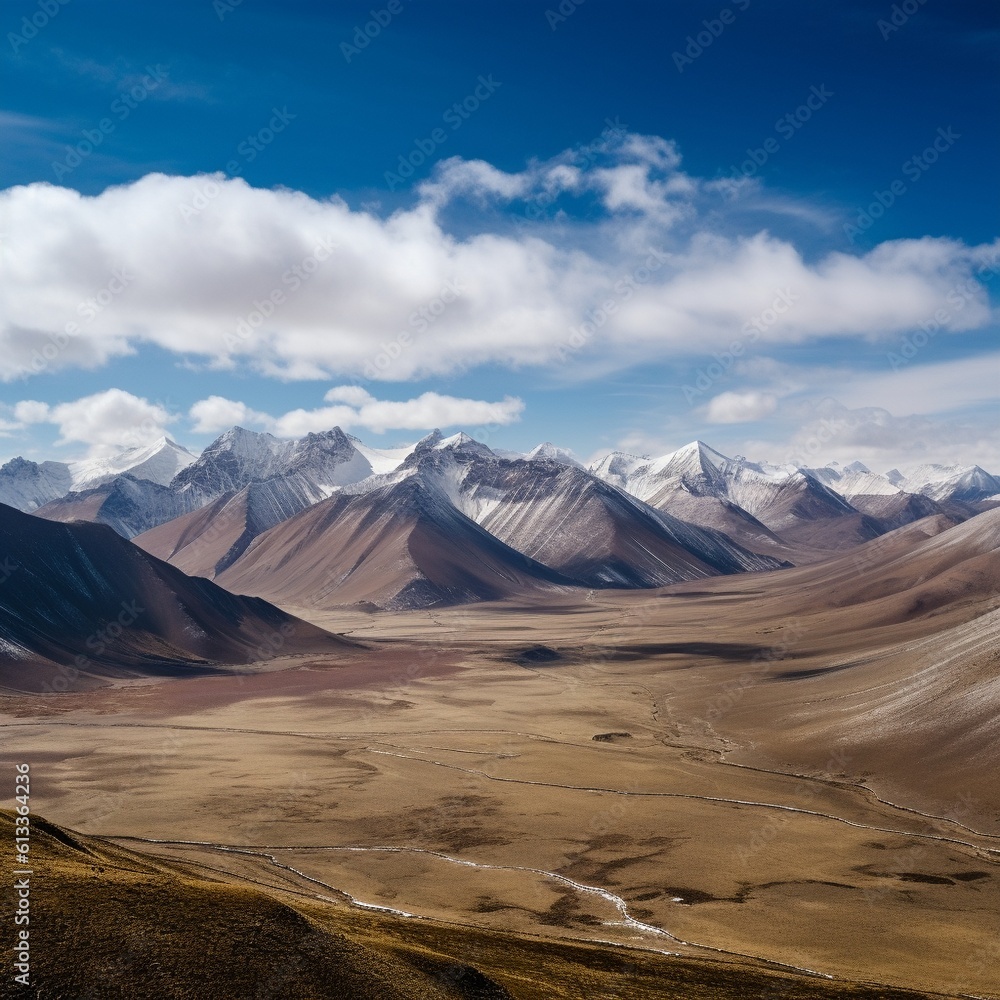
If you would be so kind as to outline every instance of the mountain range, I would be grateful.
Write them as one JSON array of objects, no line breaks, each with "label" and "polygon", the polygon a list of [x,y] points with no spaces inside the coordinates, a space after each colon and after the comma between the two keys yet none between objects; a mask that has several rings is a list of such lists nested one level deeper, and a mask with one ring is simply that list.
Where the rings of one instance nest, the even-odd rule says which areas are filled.
[{"label": "mountain range", "polygon": [[161,438],[151,444],[127,448],[108,457],[72,462],[47,461],[37,463],[18,457],[0,467],[0,502],[29,513],[70,493],[86,492],[126,475],[142,481],[166,486],[186,467],[196,461],[196,456],[170,439]]},{"label": "mountain range", "polygon": [[0,468],[0,502],[51,520],[100,522],[186,573],[213,579],[231,589],[283,603],[327,608],[345,604],[405,607],[494,599],[534,588],[650,588],[723,574],[763,571],[814,562],[928,516],[957,523],[1000,504],[1000,480],[979,467],[930,466],[879,475],[859,462],[813,468],[763,463],[728,457],[697,441],[656,459],[615,452],[586,468],[568,452],[546,442],[526,454],[496,451],[462,433],[447,437],[436,431],[411,446],[390,450],[372,448],[338,428],[291,441],[234,426],[196,457],[169,438],[98,461],[38,464],[17,457]]}]

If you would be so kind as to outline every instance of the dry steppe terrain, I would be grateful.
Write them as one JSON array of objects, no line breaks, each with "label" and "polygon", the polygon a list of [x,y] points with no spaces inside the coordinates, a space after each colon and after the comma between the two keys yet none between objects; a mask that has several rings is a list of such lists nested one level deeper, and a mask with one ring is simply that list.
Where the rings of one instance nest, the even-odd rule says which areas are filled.
[{"label": "dry steppe terrain", "polygon": [[[32,763],[34,808],[54,823],[217,879],[291,900],[312,918],[373,936],[455,934],[482,958],[504,933],[521,948],[596,947],[590,965],[614,964],[601,996],[795,996],[870,984],[947,996],[1000,998],[1000,799],[996,793],[999,588],[993,542],[982,529],[942,531],[925,522],[820,566],[692,583],[648,592],[598,591],[408,613],[287,609],[361,644],[353,658],[275,658],[249,673],[135,683],[59,696],[7,696],[3,701],[4,758]],[[495,954],[487,973],[515,996],[582,996],[585,962],[551,974],[550,993],[504,972]],[[671,991],[671,974],[681,968],[724,968],[736,975],[707,993]]]}]

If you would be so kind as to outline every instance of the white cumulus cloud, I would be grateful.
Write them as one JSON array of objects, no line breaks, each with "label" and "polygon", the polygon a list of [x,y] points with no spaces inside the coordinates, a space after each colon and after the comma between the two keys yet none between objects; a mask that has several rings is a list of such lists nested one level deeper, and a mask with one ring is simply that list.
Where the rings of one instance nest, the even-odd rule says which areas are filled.
[{"label": "white cumulus cloud", "polygon": [[252,409],[242,402],[233,401],[217,395],[212,395],[193,404],[189,411],[189,416],[193,422],[193,431],[197,433],[217,433],[239,425],[258,424],[269,420],[268,416]]},{"label": "white cumulus cloud", "polygon": [[[151,343],[185,358],[287,378],[350,378],[397,381],[433,376],[486,364],[555,366],[569,372],[589,361],[613,367],[719,350],[755,329],[762,348],[840,337],[885,342],[936,317],[943,336],[984,327],[992,318],[982,267],[998,268],[1000,245],[973,247],[944,238],[894,240],[865,253],[804,250],[774,232],[783,225],[782,211],[760,209],[772,228],[741,236],[731,217],[743,210],[718,185],[683,173],[677,148],[666,139],[615,132],[600,143],[507,173],[480,161],[447,160],[415,193],[415,204],[383,218],[334,198],[320,199],[288,189],[262,190],[220,174],[182,177],[153,174],[90,197],[42,182],[0,191],[4,280],[0,289],[0,378],[10,380],[46,370],[98,365]],[[462,202],[463,233],[456,235],[445,221],[454,202]],[[656,268],[643,267],[653,250],[659,255]]]},{"label": "white cumulus cloud", "polygon": [[15,417],[23,424],[51,423],[59,428],[59,444],[78,442],[89,446],[90,457],[115,453],[122,448],[148,444],[165,435],[167,426],[179,418],[162,405],[117,388],[111,389],[52,406],[33,400],[24,400],[14,406]]}]

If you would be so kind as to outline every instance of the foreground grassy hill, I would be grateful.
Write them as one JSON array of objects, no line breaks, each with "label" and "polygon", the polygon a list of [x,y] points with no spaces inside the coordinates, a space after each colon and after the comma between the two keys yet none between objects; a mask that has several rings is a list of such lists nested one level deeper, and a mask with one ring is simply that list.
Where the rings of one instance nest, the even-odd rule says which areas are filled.
[{"label": "foreground grassy hill", "polygon": [[[59,1000],[154,1000],[210,997],[216,1000],[355,998],[359,1000],[441,1000],[458,997],[473,1000],[504,1000],[510,995],[478,974],[447,978],[448,963],[421,968],[395,955],[376,950],[318,926],[296,910],[258,891],[192,876],[147,857],[68,832],[35,817],[31,837],[31,987],[24,989],[3,976],[2,996]],[[13,843],[12,813],[0,812],[0,831],[6,844]],[[5,926],[13,926],[8,913]]]},{"label": "foreground grassy hill", "polygon": [[[766,970],[617,949],[561,944],[364,912],[287,893],[282,900],[252,887],[205,877],[189,869],[68,832],[35,817],[32,828],[31,987],[17,986],[7,974],[0,983],[0,996],[52,1000],[155,1000],[211,997],[215,1000],[318,1000],[323,997],[344,1000],[538,1000],[579,997],[696,1000],[796,998],[910,1000],[927,994],[774,973]],[[0,838],[13,844],[13,813],[0,810]],[[4,926],[12,927],[10,889],[4,893]],[[5,956],[11,969],[9,943]]]}]

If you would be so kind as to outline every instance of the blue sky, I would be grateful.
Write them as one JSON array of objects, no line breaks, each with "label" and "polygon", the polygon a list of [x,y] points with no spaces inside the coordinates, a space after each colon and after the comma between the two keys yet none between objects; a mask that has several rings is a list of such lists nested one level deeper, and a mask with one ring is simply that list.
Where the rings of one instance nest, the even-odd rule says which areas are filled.
[{"label": "blue sky", "polygon": [[604,448],[661,453],[699,436],[726,452],[809,463],[860,458],[877,469],[926,461],[976,462],[1000,471],[998,424],[997,26],[983,3],[847,2],[823,7],[759,0],[705,3],[515,2],[270,3],[200,0],[160,5],[48,0],[5,4],[0,121],[0,222],[2,261],[0,456],[75,457],[166,433],[197,450],[233,421],[287,435],[338,423],[373,444],[412,440],[436,424],[465,429],[499,447],[526,449],[547,438],[588,457]]}]

